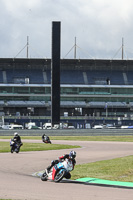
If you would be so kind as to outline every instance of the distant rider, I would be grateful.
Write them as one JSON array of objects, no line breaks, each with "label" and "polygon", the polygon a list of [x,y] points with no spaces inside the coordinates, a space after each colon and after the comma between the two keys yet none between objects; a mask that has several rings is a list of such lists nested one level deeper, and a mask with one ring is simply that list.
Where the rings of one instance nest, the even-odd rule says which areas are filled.
[{"label": "distant rider", "polygon": [[[49,165],[47,169],[46,170],[48,174],[49,172],[54,165],[59,163],[60,162],[64,161],[64,160],[68,159],[68,163],[69,162],[73,164],[73,170],[76,163],[76,159],[75,161],[76,156],[76,152],[74,151],[72,151],[68,154],[66,154],[60,157],[59,158],[58,160],[54,160],[52,161],[50,167]],[[70,173],[69,174],[70,177],[67,178],[70,178],[71,177]]]},{"label": "distant rider", "polygon": [[43,142],[48,141],[51,139],[46,135],[44,133],[42,136],[42,140]]}]

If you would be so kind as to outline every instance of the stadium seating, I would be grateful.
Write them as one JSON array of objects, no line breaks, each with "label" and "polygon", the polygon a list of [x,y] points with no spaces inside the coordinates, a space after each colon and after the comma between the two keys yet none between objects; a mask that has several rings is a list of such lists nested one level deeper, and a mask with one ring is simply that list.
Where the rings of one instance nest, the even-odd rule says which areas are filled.
[{"label": "stadium seating", "polygon": [[63,70],[65,71],[61,71],[61,83],[64,84],[84,84],[83,73],[83,71],[80,71],[76,70],[78,71],[74,70]]},{"label": "stadium seating", "polygon": [[129,71],[129,72],[126,73],[127,79],[127,84],[129,85],[133,85],[133,73]]},{"label": "stadium seating", "polygon": [[111,86],[112,85],[124,85],[124,81],[122,72],[120,71],[106,71],[102,70],[104,71],[86,71],[88,79],[88,83],[91,84],[98,85],[102,84],[100,85],[106,85],[107,83],[107,78],[109,78]]},{"label": "stadium seating", "polygon": [[44,82],[42,70],[24,70],[20,69],[14,70],[9,69],[7,70],[6,71],[7,83],[20,83],[24,84],[25,82],[25,78],[29,78],[29,83],[32,84],[36,84],[38,83],[43,84]]},{"label": "stadium seating", "polygon": [[3,74],[1,70],[0,73],[0,83],[3,83]]},{"label": "stadium seating", "polygon": [[[120,71],[108,71],[102,70],[104,71],[99,70],[95,71],[97,70],[91,71],[93,70],[87,70],[81,69],[83,70],[61,70],[60,77],[61,84],[78,84],[101,85],[106,85],[107,83],[107,77],[110,81],[110,84],[113,85],[132,85],[133,83],[133,72],[128,71],[128,73]],[[45,71],[40,70],[42,69],[36,70],[38,69],[31,70],[27,70],[19,69],[15,70],[11,69],[9,69],[5,71],[4,72],[0,71],[0,83],[19,83],[24,84],[25,82],[25,78],[29,78],[29,83],[32,84],[50,84],[51,82],[51,72],[49,69]]]}]

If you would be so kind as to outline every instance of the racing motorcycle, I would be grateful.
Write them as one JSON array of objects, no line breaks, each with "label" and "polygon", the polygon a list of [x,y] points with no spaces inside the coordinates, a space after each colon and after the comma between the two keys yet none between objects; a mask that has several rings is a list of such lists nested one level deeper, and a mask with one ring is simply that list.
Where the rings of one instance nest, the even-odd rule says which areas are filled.
[{"label": "racing motorcycle", "polygon": [[50,138],[48,136],[44,136],[46,137],[42,138],[42,140],[44,143],[48,143],[51,144]]},{"label": "racing motorcycle", "polygon": [[20,149],[20,147],[24,144],[22,143],[18,143],[13,139],[11,139],[10,144],[11,149],[11,153],[15,152],[18,153],[19,153]]},{"label": "racing motorcycle", "polygon": [[71,177],[70,170],[71,172],[73,170],[73,166],[72,161],[68,160],[69,159],[65,159],[63,162],[59,162],[59,163],[54,165],[48,173],[47,170],[45,170],[41,177],[41,180],[44,181],[51,180],[55,182],[60,182],[63,178],[70,179]]}]

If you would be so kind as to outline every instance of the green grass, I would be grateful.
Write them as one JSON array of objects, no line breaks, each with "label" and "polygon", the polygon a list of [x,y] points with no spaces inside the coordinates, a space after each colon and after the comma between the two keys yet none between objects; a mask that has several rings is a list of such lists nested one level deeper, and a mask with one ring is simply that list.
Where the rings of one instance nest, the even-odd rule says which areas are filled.
[{"label": "green grass", "polygon": [[133,156],[126,156],[128,157],[119,158],[110,160],[100,161],[92,163],[84,164],[75,166],[75,169],[71,172],[73,181],[75,179],[86,177],[98,178],[103,179],[116,181],[133,182]]},{"label": "green grass", "polygon": [[[24,143],[20,150],[21,152],[26,151],[43,151],[52,150],[67,149],[74,148],[78,148],[81,146],[73,145],[68,145],[56,144],[52,144],[36,143]],[[9,152],[10,152],[10,146],[9,142],[0,142],[0,153]]]},{"label": "green grass", "polygon": [[[133,142],[133,136],[50,136],[50,139],[53,140],[66,140],[81,141],[112,141],[127,142]],[[41,140],[41,136],[22,136],[21,138],[23,139],[21,140],[26,139]],[[9,139],[12,137],[10,136],[0,136],[0,139]]]},{"label": "green grass", "polygon": [[112,141],[127,142],[133,142],[133,136],[51,136],[50,139],[53,140],[66,140],[81,141]]}]

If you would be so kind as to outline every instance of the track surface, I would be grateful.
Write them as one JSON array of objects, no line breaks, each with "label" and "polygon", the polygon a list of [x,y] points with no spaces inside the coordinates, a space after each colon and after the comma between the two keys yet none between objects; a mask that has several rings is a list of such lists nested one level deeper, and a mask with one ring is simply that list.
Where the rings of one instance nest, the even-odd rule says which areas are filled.
[{"label": "track surface", "polygon": [[[53,200],[51,199],[66,200],[70,199],[73,200],[110,200],[129,200],[133,199],[133,189],[127,189],[117,188],[86,185],[78,183],[63,182],[61,183],[47,182],[43,182],[38,178],[31,176],[35,172],[43,170],[50,164],[51,160],[55,159],[65,153],[69,153],[70,150],[51,150],[53,151],[31,152],[21,152],[18,154],[4,153],[0,153],[0,198],[7,199],[34,200]],[[52,143],[65,144],[75,144],[80,145],[84,148],[76,149],[77,155],[77,164],[87,163],[97,161],[116,158],[131,155],[133,155],[133,143],[119,142],[92,142],[70,141],[52,141]],[[23,142],[27,142],[25,139]],[[34,140],[33,142],[39,142]]]}]

